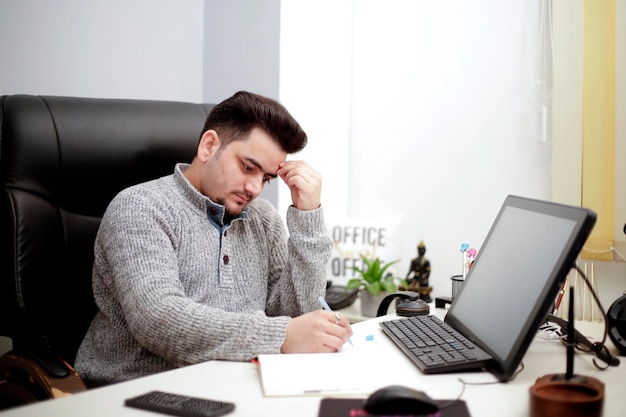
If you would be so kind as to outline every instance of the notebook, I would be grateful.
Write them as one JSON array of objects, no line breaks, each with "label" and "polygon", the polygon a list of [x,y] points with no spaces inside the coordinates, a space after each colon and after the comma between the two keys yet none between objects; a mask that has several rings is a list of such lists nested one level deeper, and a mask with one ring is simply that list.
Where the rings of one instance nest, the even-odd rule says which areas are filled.
[{"label": "notebook", "polygon": [[[596,214],[588,209],[516,196],[508,195],[501,207],[467,275],[461,290],[452,303],[443,322],[485,353],[486,356],[477,355],[475,362],[446,364],[425,371],[411,350],[406,345],[406,339],[398,336],[397,331],[390,330],[384,321],[380,327],[423,372],[432,373],[484,370],[492,373],[501,381],[507,381],[512,378],[534,336],[553,304],[560,287],[577,258],[596,221]],[[392,322],[414,319],[400,317]]]}]

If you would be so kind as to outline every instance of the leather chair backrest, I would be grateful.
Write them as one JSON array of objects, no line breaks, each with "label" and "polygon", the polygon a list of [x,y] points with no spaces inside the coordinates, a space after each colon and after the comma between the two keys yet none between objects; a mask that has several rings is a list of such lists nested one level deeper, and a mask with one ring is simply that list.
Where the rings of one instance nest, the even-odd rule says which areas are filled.
[{"label": "leather chair backrest", "polygon": [[0,97],[0,334],[12,337],[14,350],[32,350],[47,346],[72,365],[79,345],[96,310],[91,289],[94,239],[102,216],[110,200],[122,189],[134,184],[173,173],[175,162],[190,162],[195,153],[202,128],[212,105],[162,101],[12,95]]}]

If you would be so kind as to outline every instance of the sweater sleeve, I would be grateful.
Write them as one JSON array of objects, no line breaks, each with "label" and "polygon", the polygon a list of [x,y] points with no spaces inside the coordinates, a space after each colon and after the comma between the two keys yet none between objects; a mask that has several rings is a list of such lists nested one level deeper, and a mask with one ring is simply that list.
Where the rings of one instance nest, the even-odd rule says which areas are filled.
[{"label": "sweater sleeve", "polygon": [[[326,283],[326,267],[331,254],[332,242],[327,232],[322,207],[311,211],[301,211],[292,206],[287,210],[287,224],[289,235],[286,247],[286,262],[282,263],[278,260],[270,262],[273,266],[270,270],[268,300],[267,311],[269,315],[285,315],[293,317],[321,308],[318,297],[324,294]],[[280,255],[274,253],[273,258]],[[275,247],[280,246],[277,241]]]}]

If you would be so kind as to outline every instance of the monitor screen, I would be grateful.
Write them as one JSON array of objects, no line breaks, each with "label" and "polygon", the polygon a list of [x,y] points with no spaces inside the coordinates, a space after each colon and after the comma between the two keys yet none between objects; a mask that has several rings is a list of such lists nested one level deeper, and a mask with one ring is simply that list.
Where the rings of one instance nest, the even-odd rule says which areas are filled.
[{"label": "monitor screen", "polygon": [[466,278],[461,291],[454,300],[445,320],[491,354],[506,379],[517,367],[536,331],[548,312],[561,285],[573,264],[595,221],[595,216],[590,210],[510,196],[505,201]]}]

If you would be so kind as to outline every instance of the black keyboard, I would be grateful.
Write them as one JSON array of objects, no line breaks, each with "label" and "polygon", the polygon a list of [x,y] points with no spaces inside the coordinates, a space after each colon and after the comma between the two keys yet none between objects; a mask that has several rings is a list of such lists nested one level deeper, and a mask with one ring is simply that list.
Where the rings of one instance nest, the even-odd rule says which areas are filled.
[{"label": "black keyboard", "polygon": [[380,325],[383,331],[416,365],[422,372],[428,374],[482,369],[492,357],[440,319],[433,315],[422,315],[381,322]]}]

